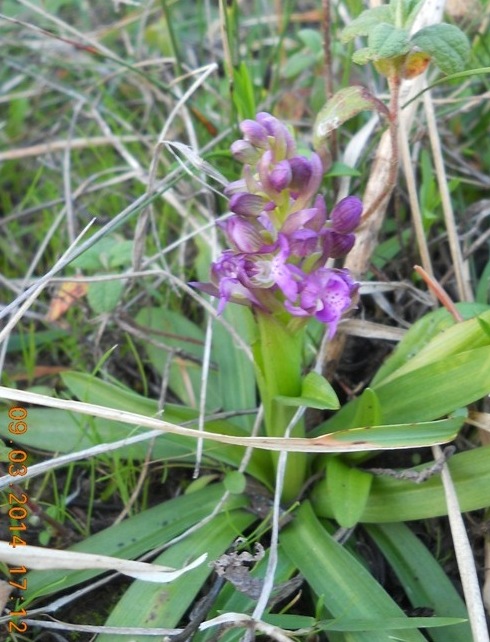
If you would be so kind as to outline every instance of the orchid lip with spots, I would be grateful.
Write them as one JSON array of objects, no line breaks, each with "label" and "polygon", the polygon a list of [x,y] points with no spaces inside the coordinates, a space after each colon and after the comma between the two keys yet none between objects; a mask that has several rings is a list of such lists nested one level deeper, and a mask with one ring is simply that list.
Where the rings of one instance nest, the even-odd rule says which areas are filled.
[{"label": "orchid lip with spots", "polygon": [[334,336],[340,317],[355,305],[359,288],[347,270],[325,267],[328,260],[342,258],[352,249],[355,241],[354,231],[359,224],[363,207],[359,198],[350,195],[338,202],[328,216],[324,198],[319,193],[323,171],[321,159],[313,152],[309,158],[297,154],[294,139],[290,131],[280,120],[263,111],[252,120],[244,120],[240,126],[244,138],[234,142],[231,147],[232,155],[243,164],[242,178],[229,184],[226,190],[232,215],[221,225],[229,246],[212,265],[210,283],[193,282],[193,286],[219,298],[218,313],[222,312],[229,302],[241,303],[271,314],[284,309],[293,317],[314,317],[329,326],[329,337]]}]

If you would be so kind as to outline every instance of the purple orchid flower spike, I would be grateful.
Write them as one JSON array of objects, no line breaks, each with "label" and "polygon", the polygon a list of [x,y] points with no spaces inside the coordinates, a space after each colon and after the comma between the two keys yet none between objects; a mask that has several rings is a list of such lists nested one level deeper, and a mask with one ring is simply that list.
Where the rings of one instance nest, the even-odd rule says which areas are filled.
[{"label": "purple orchid flower spike", "polygon": [[228,302],[241,303],[270,314],[286,310],[292,317],[315,318],[328,325],[328,336],[332,337],[342,316],[355,305],[358,288],[348,271],[325,267],[327,260],[341,258],[349,252],[355,241],[354,229],[358,226],[363,208],[362,203],[355,195],[344,198],[334,208],[328,218],[324,197],[318,193],[323,175],[322,160],[314,153],[309,157],[297,155],[295,142],[288,128],[274,116],[261,111],[254,120],[245,120],[239,125],[244,138],[234,142],[231,149],[234,157],[243,164],[242,177],[226,186],[225,193],[229,198],[229,209],[234,214],[221,224],[229,246],[211,266],[211,283],[193,283],[194,287],[219,298],[218,313],[222,313]]}]

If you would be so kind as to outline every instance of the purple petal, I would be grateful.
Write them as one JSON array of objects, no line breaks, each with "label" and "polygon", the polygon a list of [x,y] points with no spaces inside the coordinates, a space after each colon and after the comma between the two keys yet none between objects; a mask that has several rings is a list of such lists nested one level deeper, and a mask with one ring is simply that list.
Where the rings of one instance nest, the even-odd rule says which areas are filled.
[{"label": "purple petal", "polygon": [[255,146],[248,142],[244,140],[236,140],[231,146],[230,150],[235,159],[242,163],[255,164],[260,157],[260,153]]},{"label": "purple petal", "polygon": [[254,120],[246,119],[240,123],[240,129],[244,135],[245,140],[255,146],[264,149],[268,148],[268,134],[267,129],[258,122]]},{"label": "purple petal", "polygon": [[239,216],[233,216],[226,220],[222,226],[229,241],[239,252],[250,253],[261,251],[264,246],[264,241],[258,229],[251,221]]},{"label": "purple petal", "polygon": [[341,234],[329,228],[324,235],[324,245],[325,255],[334,259],[345,257],[353,247],[355,243],[355,234]]},{"label": "purple petal", "polygon": [[265,128],[269,135],[273,140],[268,141],[274,154],[274,159],[277,161],[292,157],[297,149],[293,138],[287,127],[278,119],[266,112],[259,112],[256,117],[257,121]]},{"label": "purple petal", "polygon": [[291,168],[288,162],[284,160],[274,164],[273,161],[273,155],[271,151],[266,151],[262,156],[257,165],[260,180],[264,190],[268,194],[273,196],[287,188],[291,180],[292,176]]},{"label": "purple petal", "polygon": [[265,201],[261,196],[245,192],[239,192],[241,193],[236,193],[230,198],[229,205],[230,210],[236,214],[242,216],[258,216],[262,211],[264,209]]}]

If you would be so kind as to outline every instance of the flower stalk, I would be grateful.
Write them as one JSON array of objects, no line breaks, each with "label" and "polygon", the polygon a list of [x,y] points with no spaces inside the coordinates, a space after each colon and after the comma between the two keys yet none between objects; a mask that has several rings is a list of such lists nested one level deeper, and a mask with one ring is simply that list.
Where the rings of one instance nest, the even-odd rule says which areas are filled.
[{"label": "flower stalk", "polygon": [[[257,328],[257,340],[253,348],[258,386],[264,408],[266,434],[272,436],[283,436],[294,413],[290,406],[282,404],[277,397],[301,397],[304,338],[306,323],[313,317],[328,326],[328,337],[332,337],[342,316],[356,304],[358,287],[347,270],[327,267],[327,263],[345,256],[355,244],[354,231],[359,223],[363,207],[358,197],[348,196],[338,203],[329,216],[324,197],[318,194],[323,175],[323,166],[320,157],[314,153],[307,157],[298,154],[293,136],[286,126],[270,114],[262,112],[253,120],[244,120],[240,126],[244,138],[232,143],[231,152],[243,165],[242,177],[227,186],[226,190],[232,215],[222,225],[228,246],[211,266],[211,282],[192,285],[218,298],[218,314],[231,302],[252,307]],[[293,501],[305,480],[305,455],[290,455],[282,501]],[[303,436],[304,428],[302,422],[294,428],[294,436]]]}]

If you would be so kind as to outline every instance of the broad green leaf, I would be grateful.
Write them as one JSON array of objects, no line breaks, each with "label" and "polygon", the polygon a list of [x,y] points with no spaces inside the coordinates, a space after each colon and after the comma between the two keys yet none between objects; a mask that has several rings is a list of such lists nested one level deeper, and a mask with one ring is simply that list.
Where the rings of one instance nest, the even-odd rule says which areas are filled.
[{"label": "broad green leaf", "polygon": [[485,346],[439,360],[401,375],[375,388],[380,402],[383,422],[393,422],[428,421],[449,414],[482,398],[490,392],[490,346]]},{"label": "broad green leaf", "polygon": [[375,54],[375,60],[398,57],[406,54],[410,50],[409,37],[409,32],[405,29],[396,27],[387,23],[380,23],[370,30],[368,38],[368,46]]},{"label": "broad green leaf", "polygon": [[[489,345],[446,357],[395,377],[395,375],[372,387],[380,401],[382,424],[426,422],[452,413],[482,398],[490,392],[490,347]],[[316,428],[313,434],[317,435],[354,426],[353,421],[357,414],[359,400],[356,399],[345,405],[330,419]],[[411,366],[409,361],[406,367]]]},{"label": "broad green leaf", "polygon": [[[153,561],[157,564],[173,567],[179,567],[179,560],[188,560],[204,553],[208,553],[208,563],[187,573],[186,581],[181,581],[182,577],[164,587],[140,581],[134,581],[112,612],[105,624],[108,626],[157,628],[162,627],[175,627],[193,603],[202,586],[212,571],[211,562],[216,560],[254,520],[254,516],[243,511],[234,511],[226,515],[219,515],[201,528],[167,550]],[[121,642],[120,635],[102,634],[97,637],[97,642]],[[132,642],[147,642],[148,637],[143,635],[131,635]]]},{"label": "broad green leaf", "polygon": [[[391,424],[361,427],[335,431],[323,437],[319,436],[316,440],[325,444],[331,443],[338,452],[349,452],[349,444],[364,445],[364,450],[370,449],[375,450],[379,448],[386,449],[408,448],[428,446],[436,444],[445,443],[454,439],[465,421],[466,414],[460,411],[457,415],[449,417],[445,419],[427,422],[414,422],[406,424]],[[345,444],[345,451],[342,450],[342,444]],[[318,433],[318,428],[311,432]]]},{"label": "broad green leaf", "polygon": [[[141,432],[123,423],[84,416],[61,410],[34,407],[29,410],[30,425],[36,426],[36,430],[28,430],[24,434],[16,436],[16,441],[21,445],[46,451],[65,453],[79,451],[103,443],[110,443]],[[152,399],[148,399],[120,386],[112,384],[86,373],[67,372],[62,374],[62,379],[72,395],[83,401],[120,410],[138,413],[147,416],[157,416],[159,403]],[[164,461],[176,459],[182,462],[195,462],[196,441],[183,437],[164,433],[153,442],[152,458]],[[204,457],[208,463],[219,461],[231,466],[237,466],[243,457],[244,449],[240,447],[204,442]],[[255,448],[246,471],[267,486],[271,484],[273,476],[269,453]],[[198,414],[196,410],[173,404],[165,404],[164,417],[172,423],[180,424],[197,420]],[[119,457],[141,460],[148,455],[148,441],[121,448],[116,452]],[[206,430],[228,434],[247,435],[244,431],[235,425],[223,420],[206,421]],[[8,432],[7,409],[0,409],[0,436],[11,437]]]},{"label": "broad green leaf", "polygon": [[[329,631],[357,631],[361,632],[374,631],[384,631],[388,630],[396,631],[402,629],[429,628],[447,627],[459,624],[463,621],[463,618],[447,617],[389,617],[382,620],[364,619],[352,619],[349,617],[341,618],[330,621],[323,621],[318,623],[318,627],[322,630]],[[403,641],[407,639],[394,636],[390,639]],[[434,637],[432,630],[431,637]]]},{"label": "broad green leaf", "polygon": [[119,240],[111,245],[112,246],[108,252],[107,260],[109,269],[115,269],[125,267],[131,264],[134,242],[131,240]]},{"label": "broad green leaf", "polygon": [[[158,373],[164,373],[171,357],[173,362],[170,367],[169,384],[170,388],[186,406],[198,408],[202,383],[202,362],[204,341],[205,337],[202,329],[187,319],[184,315],[164,307],[143,308],[136,317],[136,323],[145,328],[152,343],[143,343],[145,350],[151,363]],[[216,370],[211,368],[209,372],[207,391],[207,408],[214,409],[219,408],[222,402],[218,384],[218,376]],[[181,350],[180,354],[172,358],[171,349]],[[158,347],[159,342],[163,347]]]},{"label": "broad green leaf", "polygon": [[[215,323],[213,329],[212,361],[216,364],[221,409],[225,411],[232,411],[251,410],[257,406],[257,399],[254,366],[243,350],[236,346],[233,339],[225,327],[219,323]],[[244,306],[236,305],[228,305],[223,313],[223,318],[235,329],[237,333],[247,341],[249,337],[249,325],[252,321],[250,310]],[[253,425],[255,415],[233,418],[231,422],[250,431]]]},{"label": "broad green leaf", "polygon": [[97,314],[101,314],[110,312],[116,307],[120,300],[124,289],[124,283],[120,280],[112,280],[108,281],[94,282],[89,284],[87,295],[87,298],[91,308]]},{"label": "broad green leaf", "polygon": [[[413,324],[395,350],[380,368],[372,381],[372,386],[382,382],[416,356],[439,334],[456,323],[452,315],[446,310],[442,308],[427,314]],[[466,321],[478,315],[488,312],[488,306],[474,303],[466,303],[455,306]],[[453,337],[446,335],[450,339],[446,343],[446,353],[453,353],[460,350],[454,350]],[[469,344],[465,343],[467,347],[477,347]]]},{"label": "broad green leaf", "polygon": [[[395,479],[388,476],[375,476],[361,522],[376,523],[417,520],[440,516],[447,514],[445,498],[440,476],[434,475],[422,484],[417,484],[412,481]],[[490,445],[456,454],[448,460],[448,464],[452,479],[455,484],[461,508],[463,512],[481,509],[490,506]],[[315,486],[312,499],[317,514],[324,517],[334,517],[329,497],[327,481],[324,479]],[[416,471],[425,470],[427,463],[410,469]]]},{"label": "broad green leaf", "polygon": [[[174,538],[210,514],[225,491],[222,483],[204,488],[200,491],[169,500],[101,531],[68,548],[67,550],[106,555],[129,559],[134,559]],[[31,571],[27,576],[26,604],[36,597],[45,595],[77,585],[101,574],[104,571],[88,570],[84,571],[54,570],[52,571]],[[223,510],[226,511],[245,506],[248,501],[242,496],[234,495],[227,503]],[[194,556],[192,548],[190,552]]]},{"label": "broad green leaf", "polygon": [[346,121],[364,110],[375,110],[386,115],[386,108],[384,104],[373,96],[367,89],[361,86],[349,86],[338,91],[334,95],[324,106],[319,112],[315,121],[313,133],[313,144],[316,149],[320,148],[325,142],[331,132],[339,127]]},{"label": "broad green leaf", "polygon": [[305,406],[310,408],[323,409],[338,409],[340,405],[336,394],[329,382],[324,377],[317,373],[312,371],[306,375],[302,382],[302,387],[301,396],[297,397],[277,396],[275,400],[286,406]]},{"label": "broad green leaf", "polygon": [[340,40],[345,43],[359,36],[367,36],[376,25],[383,22],[388,23],[392,23],[392,13],[391,8],[387,5],[384,5],[370,9],[364,11],[347,26],[340,34]]},{"label": "broad green leaf", "polygon": [[[366,526],[366,530],[376,543],[400,581],[413,607],[428,607],[433,609],[436,616],[446,616],[467,618],[467,611],[464,603],[453,584],[439,564],[429,551],[410,529],[404,523],[394,523],[375,526]],[[471,642],[472,638],[470,625],[467,622],[430,632],[434,642]]]},{"label": "broad green leaf", "polygon": [[379,401],[375,391],[371,388],[366,388],[358,399],[358,402],[356,406],[356,413],[353,420],[353,426],[368,426],[366,427],[376,426],[381,424],[381,409]]},{"label": "broad green leaf", "polygon": [[464,33],[458,28],[452,25],[441,23],[443,24],[432,25],[418,31],[411,39],[411,45],[419,48],[424,52],[428,53],[433,59],[436,65],[446,74],[456,73],[464,70],[470,53],[470,45],[468,40]]},{"label": "broad green leaf", "polygon": [[327,483],[331,504],[335,519],[340,526],[346,528],[351,528],[358,522],[364,511],[373,478],[371,474],[347,465],[337,456],[333,456],[328,459],[327,466]]},{"label": "broad green leaf", "polygon": [[323,42],[321,34],[318,29],[301,29],[298,33],[298,37],[304,45],[307,48],[314,53],[323,52]]},{"label": "broad green leaf", "polygon": [[[368,570],[327,532],[314,513],[310,503],[305,500],[296,512],[292,521],[280,534],[280,541],[286,554],[297,567],[316,595],[321,598],[325,607],[333,617],[345,617],[348,612],[349,619],[368,619],[374,624],[378,625],[380,630],[374,631],[351,632],[348,638],[349,642],[392,642],[397,637],[391,630],[384,630],[384,620],[391,617],[404,618],[403,612],[371,575]],[[400,637],[407,642],[425,642],[425,638],[417,631],[403,628]]]},{"label": "broad green leaf", "polygon": [[291,79],[298,75],[302,72],[316,64],[317,60],[317,55],[310,52],[306,52],[302,50],[290,56],[284,66],[281,72],[281,76],[286,79]]},{"label": "broad green leaf", "polygon": [[246,487],[246,478],[243,474],[238,471],[231,471],[224,476],[223,483],[225,487],[230,493],[235,494],[239,494],[244,492]]},{"label": "broad green leaf", "polygon": [[372,48],[368,47],[363,47],[355,52],[352,56],[353,62],[359,65],[364,65],[371,61],[376,59],[376,52]]},{"label": "broad green leaf", "polygon": [[[158,412],[157,400],[148,399],[129,390],[102,380],[86,373],[68,372],[62,374],[62,379],[72,394],[80,400],[103,406],[150,416],[156,416]],[[156,440],[154,446],[153,457],[164,460],[187,457],[195,458],[195,442],[176,435],[166,434]],[[204,455],[216,461],[221,461],[230,465],[237,465],[243,456],[243,449],[216,443],[212,444],[204,442]],[[251,457],[246,472],[268,486],[272,476],[269,453],[255,449]],[[166,420],[178,424],[197,420],[198,412],[194,409],[170,403],[164,405],[164,416]],[[227,434],[244,434],[243,430],[231,423],[223,420],[207,420],[206,430]],[[141,453],[138,458],[144,457],[147,451],[145,446],[140,446]],[[128,435],[128,428],[126,424],[122,436]],[[104,426],[111,424],[116,422],[103,422]],[[131,456],[136,457],[135,451],[131,450]],[[122,438],[120,435],[111,440]]]}]

